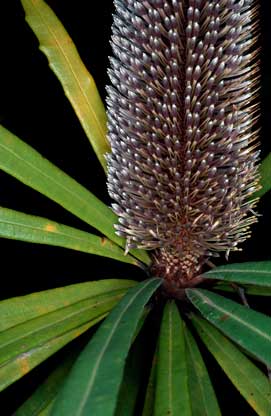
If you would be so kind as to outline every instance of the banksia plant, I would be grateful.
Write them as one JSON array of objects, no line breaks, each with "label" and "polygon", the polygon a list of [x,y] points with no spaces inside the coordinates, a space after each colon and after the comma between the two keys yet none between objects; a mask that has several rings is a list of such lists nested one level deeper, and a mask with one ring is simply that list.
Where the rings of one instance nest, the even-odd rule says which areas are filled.
[{"label": "banksia plant", "polygon": [[109,73],[112,84],[108,89],[109,136],[112,152],[108,157],[108,187],[111,197],[117,202],[112,206],[119,219],[116,232],[127,239],[127,250],[135,247],[155,250],[153,254],[153,267],[155,272],[174,286],[180,287],[190,285],[210,257],[225,251],[226,256],[250,235],[250,225],[255,221],[253,192],[259,188],[259,176],[257,172],[257,133],[258,103],[257,98],[259,65],[257,41],[258,31],[258,3],[254,1],[207,1],[195,0],[153,1],[145,2],[115,0],[116,12],[114,18],[112,44],[114,55]]},{"label": "banksia plant", "polygon": [[[66,110],[60,113],[61,135],[55,128],[57,107],[49,79],[38,93],[31,85],[38,68],[49,72],[45,60],[36,52],[23,75],[13,63],[21,52],[19,40],[9,56],[2,59],[8,66],[7,96],[2,100],[12,104],[10,113],[3,113],[3,124],[15,131],[22,131],[22,124],[40,118],[42,129],[35,132],[35,124],[31,126],[26,143],[5,127],[0,125],[0,169],[59,205],[48,205],[48,217],[55,216],[63,223],[47,218],[47,206],[41,198],[44,218],[0,206],[0,237],[22,241],[21,246],[2,240],[2,287],[6,285],[12,297],[0,302],[0,386],[3,414],[21,416],[220,416],[224,414],[248,415],[271,416],[271,309],[271,263],[265,240],[267,224],[263,209],[268,201],[265,194],[271,189],[271,153],[259,163],[258,135],[259,125],[259,101],[263,98],[259,92],[259,13],[257,0],[114,0],[114,8],[109,76],[112,84],[103,90],[107,101],[107,113],[94,81],[82,61],[68,34],[45,0],[21,0],[25,16],[65,93],[63,108],[71,104],[81,125],[78,130]],[[96,171],[96,165],[86,161],[86,179],[90,178],[89,186],[106,192],[107,204],[37,152],[28,142],[37,147],[36,132],[53,152],[60,150],[61,164],[68,154],[81,176],[85,147],[80,153],[80,130],[83,141],[87,137],[102,169]],[[240,249],[257,218],[260,233],[251,236],[252,253],[235,254],[237,263],[229,264],[230,253]],[[26,35],[26,47],[31,35],[27,26],[20,27],[20,3],[16,1],[8,27]],[[15,102],[19,93],[19,78],[27,88],[29,102],[20,107],[19,127],[16,122]],[[103,28],[87,24],[87,41],[93,37],[93,60],[97,59],[97,33],[104,33]],[[59,1],[58,14],[63,10],[67,19],[77,20],[74,5]],[[1,197],[10,185],[7,174],[1,178]],[[223,372],[217,372],[216,366],[220,366],[238,393],[223,381]],[[81,2],[80,17],[89,16],[87,2]],[[79,133],[69,152],[67,136],[75,137],[74,131]],[[54,246],[50,251],[36,250],[38,244]],[[31,212],[39,212],[37,206],[26,197]],[[95,3],[95,8],[111,6],[107,0]],[[20,206],[21,189],[19,184],[15,202]],[[72,223],[72,215],[82,221]],[[260,205],[256,208],[257,200],[264,195]],[[11,0],[2,7],[13,5]],[[58,281],[63,287],[54,288]],[[41,368],[37,367],[51,356]]]}]

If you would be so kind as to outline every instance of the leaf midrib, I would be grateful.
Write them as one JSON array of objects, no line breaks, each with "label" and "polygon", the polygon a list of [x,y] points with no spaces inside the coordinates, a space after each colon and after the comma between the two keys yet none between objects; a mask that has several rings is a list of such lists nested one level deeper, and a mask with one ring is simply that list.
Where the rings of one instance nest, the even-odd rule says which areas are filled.
[{"label": "leaf midrib", "polygon": [[[66,233],[57,229],[52,231],[48,231],[44,229],[44,228],[40,226],[36,226],[18,222],[16,221],[4,221],[0,219],[0,224],[9,225],[19,226],[19,227],[31,229],[36,231],[40,231],[47,235],[57,235],[67,237],[71,239],[81,241],[86,243],[90,243],[90,240],[99,239],[99,236],[88,233],[89,235],[90,236],[84,238],[82,237],[72,235],[68,233]],[[70,227],[63,224],[57,224],[48,220],[48,224],[49,223],[53,225],[56,225],[56,227]],[[85,231],[73,228],[71,228],[71,232],[73,231],[83,233],[87,233]],[[108,239],[105,240],[111,243],[115,249],[118,246],[114,246],[112,242]],[[92,245],[93,244],[97,242],[91,241]],[[109,250],[108,246],[106,248],[102,248]]]},{"label": "leaf midrib", "polygon": [[[117,294],[119,295],[112,296],[88,306],[84,307],[79,310],[72,312],[69,314],[65,314],[65,316],[61,317],[60,317],[53,323],[44,324],[43,326],[25,333],[21,336],[16,337],[16,341],[12,340],[4,344],[2,344],[0,349],[4,349],[8,346],[16,343],[31,335],[33,335],[41,331],[43,331],[47,328],[52,328],[64,322],[69,319],[73,318],[80,314],[97,307],[102,305],[115,299],[121,298],[122,296],[121,294]],[[26,321],[28,322],[45,316],[47,314],[45,314],[35,318],[30,319],[32,320]],[[49,312],[52,313],[57,312],[62,309],[66,309],[65,308],[64,306],[63,308],[57,309],[55,311]],[[20,323],[22,324],[18,324],[18,326],[20,325],[24,325],[24,323]],[[16,325],[11,328],[16,328]],[[84,299],[85,302],[88,299]],[[72,305],[67,306],[70,307],[74,305]]]},{"label": "leaf midrib", "polygon": [[92,375],[86,387],[85,392],[82,399],[80,404],[78,407],[76,415],[80,416],[84,410],[86,404],[88,399],[88,397],[91,393],[91,390],[93,386],[94,382],[96,376],[101,362],[104,354],[114,334],[114,332],[120,321],[127,310],[134,301],[139,294],[150,284],[152,283],[152,281],[148,281],[140,290],[135,293],[135,294],[129,301],[125,307],[120,314],[118,318],[114,324],[101,351],[99,356],[98,357],[95,365],[93,369]]},{"label": "leaf midrib", "polygon": [[[244,377],[250,386],[251,385],[254,389],[264,398],[261,400],[264,400],[268,402],[266,399],[266,398],[262,393],[257,384],[256,385],[250,382],[252,381],[247,377],[245,372],[241,371],[243,370],[242,366],[238,366],[232,358],[230,354],[225,351],[224,350],[216,340],[214,336],[212,334],[208,333],[207,332],[207,337],[210,337],[216,346],[218,350],[221,350],[223,354],[227,357],[237,370],[237,374],[239,371]],[[206,332],[201,326],[202,331],[206,333]],[[229,374],[228,377],[230,378]]]},{"label": "leaf midrib", "polygon": [[228,315],[230,317],[234,320],[240,323],[252,331],[258,334],[263,338],[271,342],[271,334],[269,337],[267,333],[263,333],[257,328],[240,318],[235,315],[231,312],[225,309],[224,309],[216,304],[211,300],[203,294],[198,292],[198,296],[202,298],[203,302],[208,304],[210,306],[224,314]]},{"label": "leaf midrib", "polygon": [[206,404],[206,400],[204,392],[204,388],[202,382],[200,381],[202,381],[198,371],[197,370],[197,366],[194,364],[195,362],[194,358],[196,358],[193,352],[193,349],[191,345],[189,339],[187,343],[191,356],[192,360],[192,365],[194,369],[196,374],[198,375],[198,379],[200,388],[201,394],[203,401],[204,407],[205,411],[204,409],[206,415],[209,415],[208,407]]},{"label": "leaf midrib", "polygon": [[[257,270],[253,269],[241,269],[243,270],[237,269],[221,269],[217,270],[213,269],[214,270],[211,270],[206,273],[205,272],[205,276],[208,276],[212,274],[219,274],[220,272],[228,274],[232,273],[232,272],[240,274],[245,273],[262,274],[266,274],[271,275],[271,271],[262,270],[262,271]],[[223,277],[220,278],[223,279]]]},{"label": "leaf midrib", "polygon": [[169,312],[169,335],[168,348],[169,354],[168,358],[169,362],[168,383],[169,393],[169,412],[173,412],[173,406],[172,387],[172,355],[173,351],[172,344],[172,305],[170,305]]},{"label": "leaf midrib", "polygon": [[[48,344],[55,342],[55,343],[59,340],[63,339],[67,334],[72,333],[82,328],[86,328],[86,330],[91,326],[98,322],[102,319],[107,315],[107,313],[103,313],[87,322],[76,325],[74,328],[68,329],[54,337],[49,338],[46,342],[46,344],[38,345],[25,352],[21,352],[18,356],[13,356],[11,357],[0,365],[0,369],[8,365],[14,361],[15,360],[16,361],[21,358],[30,357],[36,352],[43,349],[44,347],[48,348]],[[50,344],[49,347],[50,349]]]},{"label": "leaf midrib", "polygon": [[[78,85],[80,91],[81,91],[82,95],[85,99],[87,106],[92,114],[95,120],[101,135],[105,137],[105,133],[101,126],[99,121],[89,102],[88,98],[81,84],[77,75],[74,71],[67,57],[63,48],[62,47],[61,43],[58,42],[58,39],[55,33],[47,22],[43,17],[39,10],[35,5],[35,3],[31,0],[30,0],[33,6],[36,10],[41,20],[45,26],[51,34],[55,41],[64,58]],[[88,78],[92,81],[88,72],[84,66],[83,68],[87,73]],[[72,44],[76,52],[78,53],[74,45]],[[83,63],[82,61],[82,65],[84,65]]]},{"label": "leaf midrib", "polygon": [[[68,188],[62,183],[56,180],[55,181],[55,176],[51,176],[47,174],[43,170],[39,169],[36,165],[33,165],[30,161],[19,156],[18,154],[8,147],[7,147],[2,143],[0,143],[0,147],[4,148],[5,151],[14,155],[15,158],[29,166],[32,169],[37,172],[42,176],[48,179],[56,185],[61,188],[71,196],[75,198],[88,208],[90,206],[85,199],[80,196],[80,194],[76,193],[69,188]],[[84,188],[72,178],[68,176],[65,172],[61,171],[57,166],[52,165],[53,168],[58,170],[59,172],[64,175],[65,179],[67,178],[72,181],[76,184],[76,186],[82,187],[83,192],[88,193],[87,197],[93,198],[97,203],[105,205],[95,197],[91,192]],[[94,204],[91,204],[91,208],[95,213],[96,217],[100,217],[99,211]],[[88,219],[87,221],[84,217],[84,221],[88,223],[89,225],[94,226]],[[57,202],[66,209],[65,205],[67,204],[61,202]],[[36,150],[30,149],[33,151],[40,157],[42,157]],[[107,222],[107,217],[103,216],[102,218],[104,222]],[[51,165],[51,162],[45,159],[45,161]],[[58,201],[58,199],[54,199],[49,196],[49,198]],[[106,205],[104,206],[110,211]],[[20,174],[15,176],[21,176]],[[79,218],[83,218],[80,215]],[[79,215],[75,214],[77,216]]]}]

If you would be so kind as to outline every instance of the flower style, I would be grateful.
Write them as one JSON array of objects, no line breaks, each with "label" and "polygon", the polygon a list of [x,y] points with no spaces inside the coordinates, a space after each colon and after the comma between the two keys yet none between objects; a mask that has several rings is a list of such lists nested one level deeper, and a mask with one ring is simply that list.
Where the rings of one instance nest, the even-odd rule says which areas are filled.
[{"label": "flower style", "polygon": [[258,103],[257,99],[259,68],[257,40],[258,36],[258,3],[252,0],[150,0],[146,1],[124,0],[115,0],[116,12],[114,16],[112,43],[114,57],[110,58],[111,67],[108,72],[113,86],[108,87],[108,115],[109,139],[113,152],[107,156],[108,166],[108,192],[115,202],[112,206],[120,221],[116,226],[117,233],[127,239],[127,250],[135,247],[153,250],[153,270],[171,284],[178,287],[184,287],[198,275],[202,266],[210,256],[217,256],[219,252],[226,252],[226,256],[250,235],[250,225],[257,220],[253,210],[257,200],[250,197],[259,187],[257,136]]}]

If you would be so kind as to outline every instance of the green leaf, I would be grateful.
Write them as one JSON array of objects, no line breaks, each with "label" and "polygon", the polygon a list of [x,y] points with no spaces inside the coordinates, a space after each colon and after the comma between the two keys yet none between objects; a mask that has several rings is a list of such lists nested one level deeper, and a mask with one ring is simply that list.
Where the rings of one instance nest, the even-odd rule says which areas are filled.
[{"label": "green leaf", "polygon": [[134,416],[136,402],[141,384],[145,381],[143,380],[144,372],[144,351],[145,347],[144,342],[144,335],[140,334],[132,346],[127,359],[125,367],[124,374],[119,393],[118,398],[116,409],[114,414],[117,416]]},{"label": "green leaf", "polygon": [[[242,285],[242,287],[245,291],[245,293],[249,295],[262,296],[271,296],[271,287],[265,287],[250,285]],[[232,285],[220,282],[213,287],[213,289],[229,292],[236,292],[236,290]]]},{"label": "green leaf", "polygon": [[197,317],[193,314],[191,319],[195,327],[206,346],[213,355],[226,374],[241,394],[256,412],[261,416],[269,416],[271,413],[271,387],[268,379],[240,350],[211,325],[204,320]]},{"label": "green leaf", "polygon": [[185,326],[185,336],[187,352],[188,372],[189,378],[188,376],[190,390],[192,413],[193,416],[220,416],[221,414],[214,390],[206,368],[196,342],[189,330]]},{"label": "green leaf", "polygon": [[135,281],[120,279],[106,279],[97,281],[75,284],[67,286],[35,293],[29,295],[11,298],[0,302],[0,314],[1,318],[0,323],[0,331],[2,332],[7,329],[31,320],[40,316],[42,316],[84,300],[90,299],[103,294],[109,294],[117,290],[126,290],[135,284]]},{"label": "green leaf", "polygon": [[104,318],[106,314],[98,316],[96,319],[91,320],[86,324],[80,326],[59,336],[54,337],[47,342],[18,354],[18,355],[1,364],[0,373],[0,391],[1,391],[17,380],[22,377],[34,368],[68,343],[79,336]]},{"label": "green leaf", "polygon": [[[0,168],[17,179],[51,199],[79,218],[95,228],[121,247],[125,247],[125,240],[117,236],[114,230],[114,225],[117,221],[116,215],[103,203],[91,193],[73,179],[63,172],[33,149],[2,126],[0,126]],[[130,253],[147,265],[150,263],[149,257],[145,251],[141,250],[131,250]]]},{"label": "green leaf", "polygon": [[260,286],[271,287],[271,261],[260,261],[258,262],[250,262],[240,263],[225,265],[214,268],[203,274],[203,278],[204,277],[211,279],[216,279],[243,284],[251,284],[256,286]]},{"label": "green leaf", "polygon": [[54,401],[52,401],[46,408],[42,410],[38,416],[50,416],[52,408]]},{"label": "green leaf", "polygon": [[122,249],[110,240],[70,227],[60,224],[44,218],[28,215],[23,213],[0,207],[0,237],[2,237],[40,244],[46,244],[63,247],[87,253],[112,258],[127,263],[138,265],[138,261],[133,257],[129,255],[125,255]]},{"label": "green leaf", "polygon": [[221,296],[203,289],[187,289],[186,292],[190,300],[201,313],[208,320],[234,341],[247,351],[267,365],[271,367],[271,318],[225,298]]},{"label": "green leaf", "polygon": [[260,183],[262,187],[258,192],[253,193],[252,198],[254,198],[261,197],[271,189],[271,153],[269,153],[269,155],[264,159],[260,165],[260,174],[261,180],[260,178]]},{"label": "green leaf", "polygon": [[156,385],[154,409],[154,415],[159,416],[170,415],[175,416],[183,415],[181,416],[192,415],[188,383],[187,364],[185,347],[184,332],[184,325],[182,321],[177,308],[174,302],[169,301],[165,307],[160,331],[159,340],[158,357],[156,377]]},{"label": "green leaf", "polygon": [[47,57],[51,68],[61,83],[65,93],[71,104],[98,158],[105,171],[106,171],[106,162],[104,157],[105,153],[110,152],[110,147],[106,137],[107,130],[106,123],[106,115],[104,107],[94,81],[81,60],[76,48],[70,37],[64,27],[50,8],[43,0],[20,0],[23,6],[26,14],[26,20],[40,42],[40,48]]},{"label": "green leaf", "polygon": [[144,402],[144,406],[142,414],[142,416],[153,416],[154,403],[155,397],[155,390],[157,366],[157,351],[156,351],[153,357],[151,370],[148,382],[145,398]]},{"label": "green leaf", "polygon": [[[125,293],[128,286],[132,286],[135,282],[126,282],[123,289],[118,288],[118,282],[115,290],[106,291],[103,282],[101,285],[102,289],[99,294],[94,295],[91,291],[91,283],[75,285],[66,288],[52,290],[22,297],[10,299],[1,303],[1,322],[3,327],[0,342],[0,389],[4,388],[27,373],[38,364],[71,340],[78,336],[106,316],[106,315]],[[95,281],[94,292],[99,292]]]},{"label": "green leaf", "polygon": [[149,306],[145,306],[145,307],[139,320],[137,324],[136,330],[134,334],[134,336],[132,342],[134,342],[141,331],[142,328],[147,317],[151,310],[151,307]]},{"label": "green leaf", "polygon": [[63,389],[60,393],[53,408],[52,416],[72,415],[75,416],[92,414],[96,416],[106,416],[113,415],[117,401],[118,394],[121,383],[125,365],[125,360],[127,355],[137,327],[138,322],[141,318],[144,306],[154,291],[161,283],[161,279],[154,278],[143,282],[128,291],[126,295],[111,313],[98,330],[91,341],[80,355],[72,370],[68,379]]},{"label": "green leaf", "polygon": [[38,416],[42,415],[45,410],[51,407],[59,390],[61,386],[68,374],[78,354],[77,350],[68,354],[57,367],[46,379],[42,384],[38,387],[30,398],[24,402],[22,406],[16,410],[16,416]]}]

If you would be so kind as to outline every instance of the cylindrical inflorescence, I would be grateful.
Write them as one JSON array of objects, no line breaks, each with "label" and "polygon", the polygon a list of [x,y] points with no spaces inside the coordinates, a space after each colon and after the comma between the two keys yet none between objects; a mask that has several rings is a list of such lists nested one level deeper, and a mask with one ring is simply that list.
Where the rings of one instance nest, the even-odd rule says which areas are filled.
[{"label": "cylindrical inflorescence", "polygon": [[114,0],[116,11],[114,17],[112,41],[113,55],[110,59],[109,75],[112,83],[108,88],[107,104],[109,135],[112,153],[107,156],[108,166],[108,190],[115,203],[111,206],[119,219],[116,229],[118,234],[127,238],[127,249],[138,247],[153,250],[154,268],[157,273],[178,286],[183,286],[197,275],[202,265],[208,258],[222,251],[227,255],[250,235],[249,227],[256,219],[252,210],[256,201],[250,197],[259,186],[257,163],[259,153],[256,148],[258,108],[257,97],[259,64],[257,43],[258,27],[258,4],[253,0],[150,0],[146,1],[126,0]]}]

